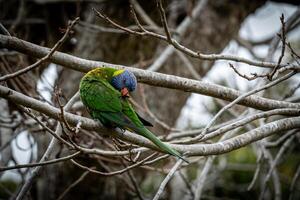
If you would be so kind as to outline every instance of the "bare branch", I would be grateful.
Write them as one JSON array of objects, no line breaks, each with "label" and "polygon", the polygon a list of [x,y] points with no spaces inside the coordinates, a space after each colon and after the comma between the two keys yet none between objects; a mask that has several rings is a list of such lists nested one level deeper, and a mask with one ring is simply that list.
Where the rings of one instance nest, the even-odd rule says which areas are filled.
[{"label": "bare branch", "polygon": [[286,139],[290,138],[291,136],[295,134],[298,130],[293,130],[291,131],[290,131],[279,138],[275,141],[273,142],[271,141],[265,142],[264,146],[267,148],[277,147],[280,144],[286,141]]},{"label": "bare branch", "polygon": [[162,4],[162,0],[156,0],[157,4],[157,6],[159,9],[161,20],[162,24],[164,28],[167,40],[170,43],[172,43],[172,37],[167,24],[167,18]]},{"label": "bare branch", "polygon": [[244,98],[248,96],[271,87],[285,80],[286,80],[296,74],[295,72],[291,72],[291,73],[285,75],[263,86],[256,89],[250,91],[240,96],[236,99],[221,109],[214,117],[206,126],[202,132],[195,138],[194,138],[195,140],[200,139],[206,134],[208,130],[213,124],[217,119],[219,117],[227,110],[233,106]]},{"label": "bare branch", "polygon": [[262,74],[258,75],[257,73],[251,73],[252,76],[249,76],[245,74],[241,74],[233,65],[234,64],[229,63],[229,66],[233,69],[236,74],[243,78],[248,80],[249,81],[254,80],[260,77],[263,78],[268,76],[268,74]]},{"label": "bare branch", "polygon": [[143,20],[144,22],[153,27],[158,27],[157,25],[146,13],[137,1],[138,0],[130,0],[130,2],[133,6],[134,10],[136,10]]},{"label": "bare branch", "polygon": [[76,152],[75,153],[61,158],[55,159],[50,160],[36,163],[32,163],[19,165],[6,167],[0,167],[0,171],[5,171],[9,170],[25,168],[29,168],[38,166],[42,166],[46,165],[53,164],[60,162],[66,161],[71,159],[79,155],[81,152],[78,151]]},{"label": "bare branch", "polygon": [[8,30],[4,27],[2,23],[0,23],[0,29],[2,33],[8,36],[12,36],[11,35]]},{"label": "bare branch", "polygon": [[160,186],[158,190],[153,199],[154,200],[158,200],[163,192],[163,191],[167,184],[173,176],[182,163],[183,161],[182,159],[178,159],[174,166],[172,168],[169,172],[167,176],[165,178],[160,185]]},{"label": "bare branch", "polygon": [[[49,60],[54,63],[82,72],[86,72],[97,67],[111,67],[120,69],[121,68],[126,68],[133,72],[137,77],[138,81],[144,83],[157,86],[175,89],[202,94],[230,101],[234,100],[242,94],[239,91],[204,81],[198,81],[181,77],[152,72],[120,65],[111,64],[111,63],[100,62],[83,59],[63,53],[58,52],[56,51]],[[11,48],[20,52],[36,57],[42,57],[48,54],[48,48],[41,47],[17,38],[0,35],[0,47]],[[253,95],[240,101],[240,104],[255,108],[257,109],[266,110],[277,108],[300,108],[299,104],[285,102],[268,99]]]}]

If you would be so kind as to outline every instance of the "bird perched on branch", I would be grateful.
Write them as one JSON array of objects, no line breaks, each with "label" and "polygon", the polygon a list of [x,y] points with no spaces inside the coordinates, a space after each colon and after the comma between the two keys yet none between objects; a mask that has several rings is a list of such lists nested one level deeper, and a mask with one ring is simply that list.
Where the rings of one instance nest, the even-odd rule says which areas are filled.
[{"label": "bird perched on branch", "polygon": [[187,162],[179,153],[168,145],[164,143],[145,127],[151,125],[151,124],[142,118],[136,113],[128,99],[129,97],[129,93],[135,90],[137,85],[137,81],[134,74],[127,70],[119,70],[112,68],[105,67],[103,68],[97,68],[89,72],[81,79],[80,86],[80,96],[83,103],[87,108],[92,118],[99,120],[105,127],[115,128],[117,127],[134,132],[147,138],[155,144],[162,151],[182,159]]}]

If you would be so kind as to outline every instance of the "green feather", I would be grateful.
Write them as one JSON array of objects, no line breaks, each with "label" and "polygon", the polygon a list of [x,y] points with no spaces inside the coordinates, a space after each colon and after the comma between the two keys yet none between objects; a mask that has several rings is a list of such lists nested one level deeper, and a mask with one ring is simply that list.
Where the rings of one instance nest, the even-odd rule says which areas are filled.
[{"label": "green feather", "polygon": [[121,93],[113,87],[110,83],[111,79],[114,74],[118,73],[118,70],[111,68],[97,68],[87,73],[81,80],[80,85],[80,96],[83,103],[88,109],[92,117],[96,119],[100,120],[103,125],[109,127],[118,127],[132,131],[147,138],[155,144],[161,151],[165,152],[182,159],[187,162],[184,158],[181,157],[180,153],[175,150],[168,145],[164,143],[145,127],[141,119],[134,110],[132,106],[129,101],[125,98],[121,98]]}]

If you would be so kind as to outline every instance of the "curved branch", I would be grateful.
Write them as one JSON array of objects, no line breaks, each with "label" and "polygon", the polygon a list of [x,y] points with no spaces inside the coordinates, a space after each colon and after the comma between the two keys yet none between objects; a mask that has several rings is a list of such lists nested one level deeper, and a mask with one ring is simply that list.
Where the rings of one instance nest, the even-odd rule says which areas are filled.
[{"label": "curved branch", "polygon": [[[95,9],[93,9],[98,17],[99,17],[111,25],[130,34],[132,34],[136,36],[147,36],[155,38],[164,41],[168,43],[178,50],[189,56],[203,60],[208,60],[212,61],[221,60],[233,61],[248,64],[254,66],[268,68],[273,68],[277,66],[277,64],[272,62],[257,61],[233,55],[217,54],[207,54],[198,52],[191,49],[183,45],[178,41],[170,36],[170,34],[167,28],[167,24],[164,11],[161,5],[160,4],[159,9],[162,20],[163,25],[166,33],[166,36],[155,33],[147,30],[141,27],[141,31],[135,31],[127,28],[117,23],[101,13]],[[279,66],[280,68],[290,66],[299,67],[299,65],[280,64]]]},{"label": "curved branch", "polygon": [[[180,145],[170,144],[173,148],[186,155],[193,156],[197,156],[214,155],[226,153],[232,151],[269,136],[278,132],[300,128],[300,117],[293,117],[291,118],[287,118],[276,121],[273,122],[252,130],[241,135],[232,138],[225,141],[211,144],[202,144],[184,145]],[[110,134],[114,136],[127,141],[138,145],[147,147],[153,149],[158,150],[156,146],[142,136],[128,132],[122,132],[115,130],[105,128],[99,123],[91,119],[90,119],[66,112],[65,113],[65,120],[72,125],[76,125],[79,121],[82,122],[82,127],[83,129],[99,131],[102,134]],[[0,96],[9,100],[15,103],[31,108],[35,110],[43,113],[55,119],[60,120],[59,113],[60,115],[60,110],[57,108],[24,95],[6,87],[0,86]]]}]

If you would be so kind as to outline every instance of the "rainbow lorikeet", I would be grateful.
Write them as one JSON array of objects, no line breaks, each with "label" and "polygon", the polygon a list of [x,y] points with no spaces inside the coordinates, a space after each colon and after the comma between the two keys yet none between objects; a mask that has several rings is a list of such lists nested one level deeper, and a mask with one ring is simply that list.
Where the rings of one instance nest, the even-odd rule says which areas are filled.
[{"label": "rainbow lorikeet", "polygon": [[128,100],[129,92],[134,91],[137,85],[136,77],[129,70],[119,70],[112,68],[105,67],[103,68],[97,68],[88,72],[81,80],[80,85],[80,96],[83,103],[87,108],[92,118],[99,120],[104,126],[113,128],[117,127],[134,132],[147,138],[155,144],[162,151],[177,157],[186,161],[186,160],[181,157],[180,153],[173,149],[168,145],[164,143],[145,127],[146,126],[152,125],[137,114]]}]

